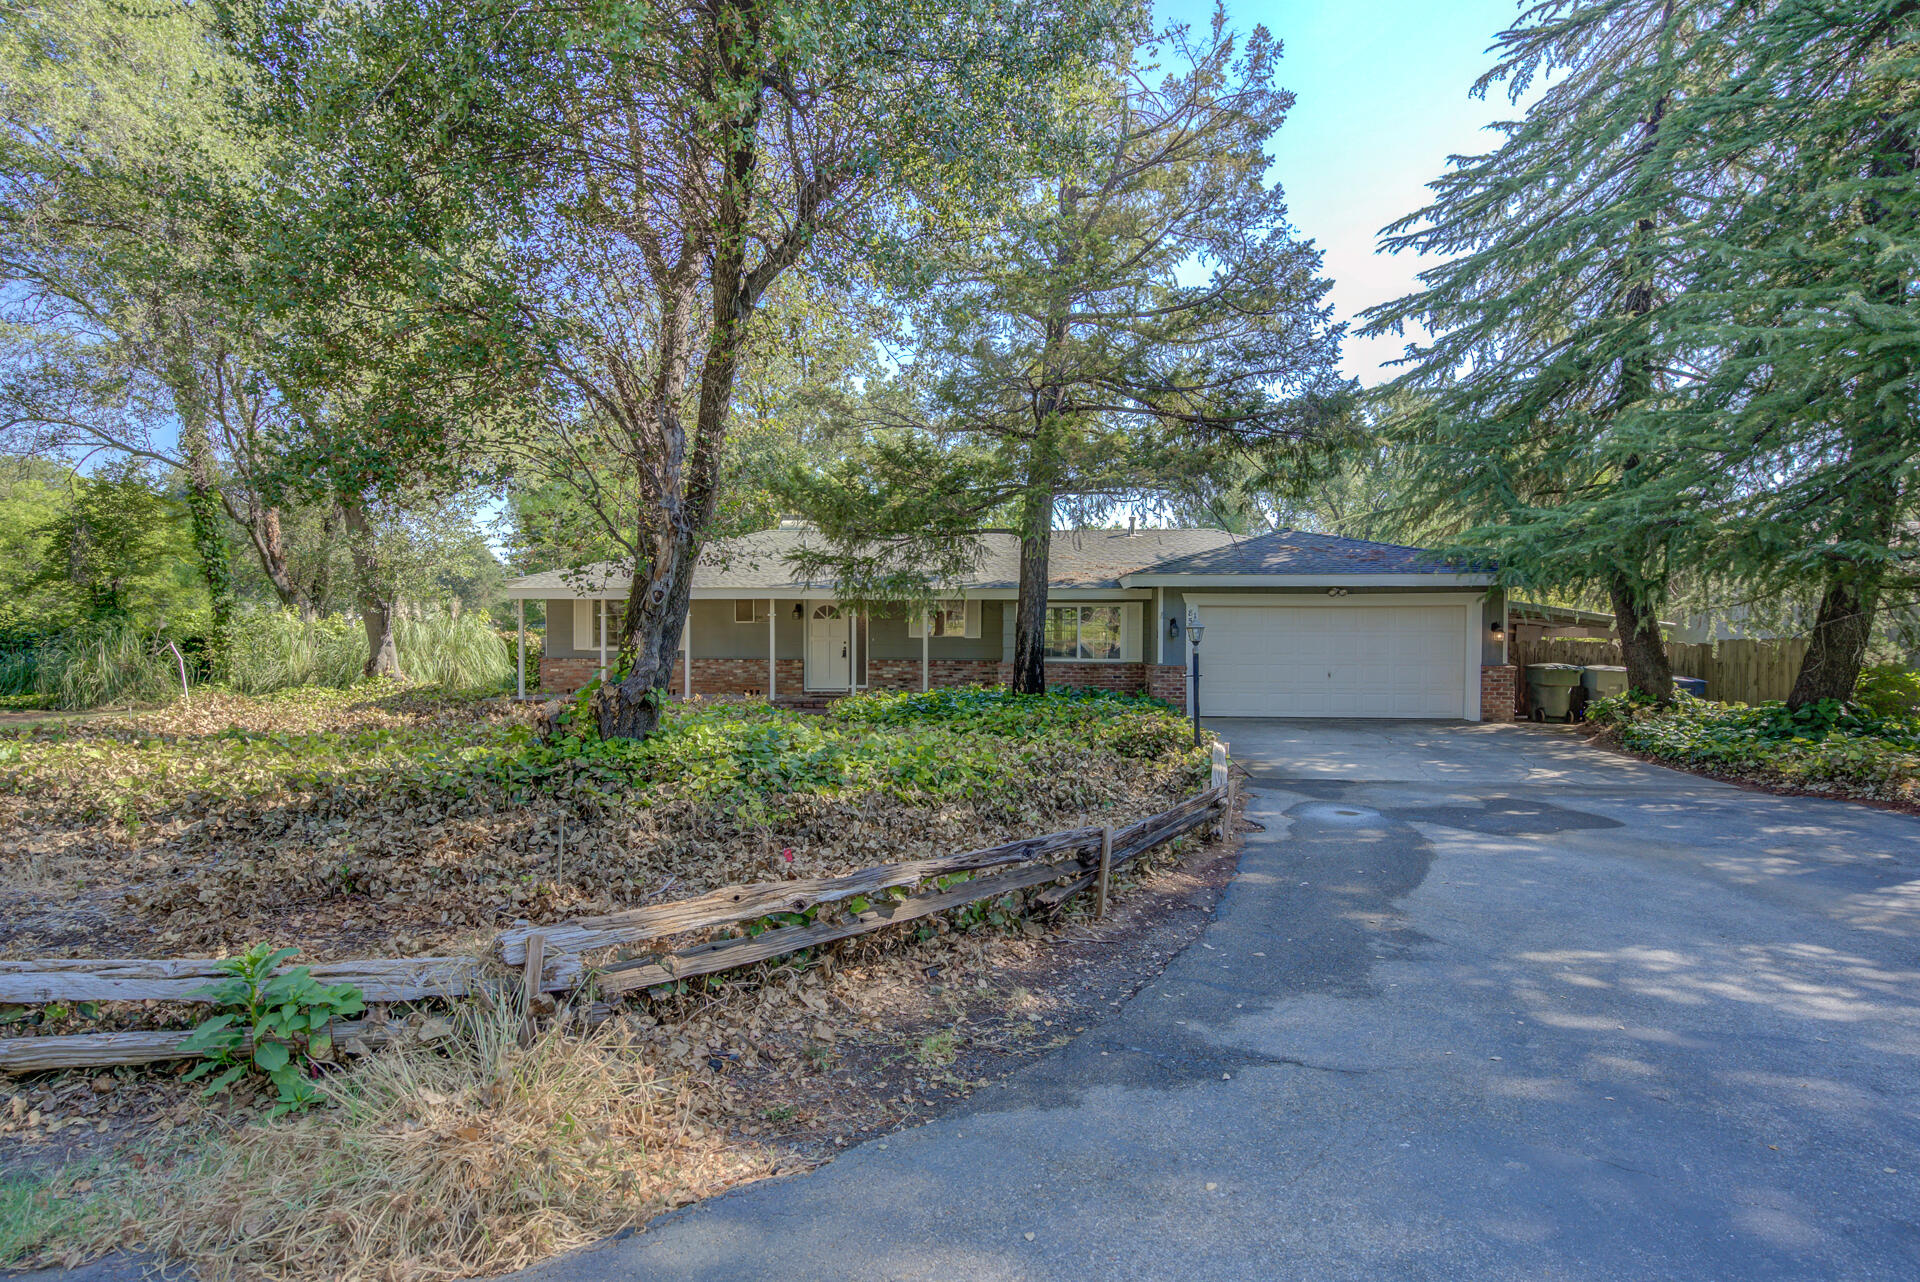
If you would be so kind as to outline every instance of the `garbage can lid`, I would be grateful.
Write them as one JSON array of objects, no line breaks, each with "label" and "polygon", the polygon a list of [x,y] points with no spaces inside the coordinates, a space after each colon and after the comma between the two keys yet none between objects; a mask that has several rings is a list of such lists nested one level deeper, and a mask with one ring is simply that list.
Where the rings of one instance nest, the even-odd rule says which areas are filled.
[{"label": "garbage can lid", "polygon": [[1609,665],[1586,665],[1584,670],[1595,672],[1602,672],[1625,673],[1627,669],[1623,666]]},{"label": "garbage can lid", "polygon": [[1527,664],[1528,672],[1538,671],[1566,671],[1577,672],[1582,670],[1580,665],[1552,662]]}]

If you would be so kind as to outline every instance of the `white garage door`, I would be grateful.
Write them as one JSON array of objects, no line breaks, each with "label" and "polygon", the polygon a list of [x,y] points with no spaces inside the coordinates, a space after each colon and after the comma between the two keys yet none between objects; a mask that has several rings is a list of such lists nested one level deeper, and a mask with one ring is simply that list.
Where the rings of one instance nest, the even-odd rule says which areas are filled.
[{"label": "white garage door", "polygon": [[1341,605],[1315,606],[1204,606],[1199,613],[1203,624],[1201,714],[1219,716],[1460,718],[1465,715],[1467,614],[1462,605]]}]

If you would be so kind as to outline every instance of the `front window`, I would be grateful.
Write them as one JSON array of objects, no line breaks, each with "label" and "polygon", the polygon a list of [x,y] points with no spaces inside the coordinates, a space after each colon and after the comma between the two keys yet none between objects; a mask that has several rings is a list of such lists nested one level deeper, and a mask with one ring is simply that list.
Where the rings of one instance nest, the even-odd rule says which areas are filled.
[{"label": "front window", "polygon": [[935,637],[953,636],[962,638],[966,633],[966,603],[962,601],[948,601],[940,603],[930,614],[931,635]]},{"label": "front window", "polygon": [[1089,605],[1079,606],[1049,607],[1046,614],[1045,657],[1057,659],[1119,660],[1122,656],[1123,636],[1122,609],[1118,606]]}]

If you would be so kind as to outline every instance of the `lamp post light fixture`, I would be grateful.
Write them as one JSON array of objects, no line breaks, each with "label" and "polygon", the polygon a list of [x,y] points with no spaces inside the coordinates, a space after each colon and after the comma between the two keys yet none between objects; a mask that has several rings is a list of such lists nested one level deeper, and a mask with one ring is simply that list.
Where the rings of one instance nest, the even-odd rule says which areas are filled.
[{"label": "lamp post light fixture", "polygon": [[1188,622],[1187,633],[1191,648],[1192,696],[1192,711],[1194,746],[1198,747],[1201,743],[1200,710],[1200,676],[1199,653],[1204,626],[1197,622]]}]

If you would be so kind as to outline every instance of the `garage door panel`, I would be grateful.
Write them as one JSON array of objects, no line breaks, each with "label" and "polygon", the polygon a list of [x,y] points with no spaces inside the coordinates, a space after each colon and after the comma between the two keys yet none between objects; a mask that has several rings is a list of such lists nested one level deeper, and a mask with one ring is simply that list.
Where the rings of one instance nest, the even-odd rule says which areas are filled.
[{"label": "garage door panel", "polygon": [[1207,606],[1202,608],[1205,635],[1201,708],[1206,715],[1333,717],[1460,717],[1464,712],[1466,618],[1460,605]]}]

